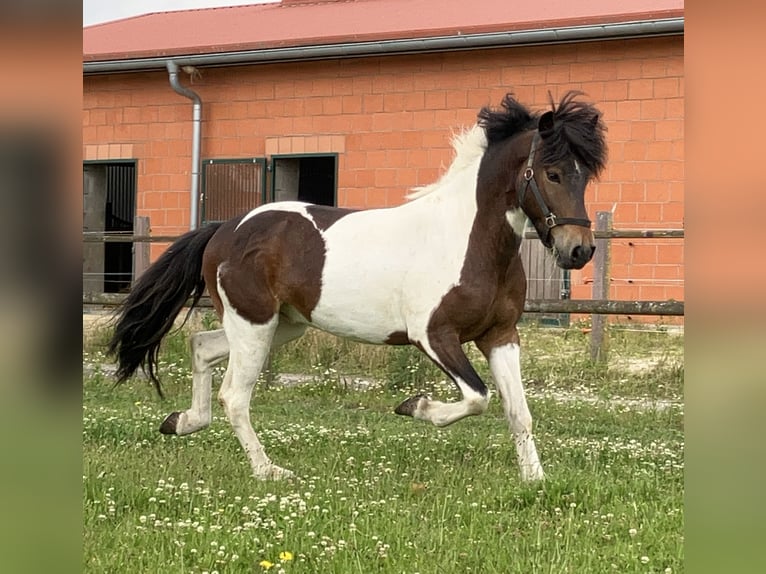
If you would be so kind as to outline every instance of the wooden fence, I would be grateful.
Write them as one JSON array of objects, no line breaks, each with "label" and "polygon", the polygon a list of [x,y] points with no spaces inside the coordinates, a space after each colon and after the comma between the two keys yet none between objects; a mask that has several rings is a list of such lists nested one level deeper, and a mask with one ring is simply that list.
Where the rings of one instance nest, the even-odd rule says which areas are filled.
[{"label": "wooden fence", "polygon": [[[609,283],[610,239],[665,239],[684,238],[684,229],[656,229],[652,230],[612,229],[612,212],[597,212],[595,235],[597,245],[593,262],[594,268],[593,299],[576,299],[526,300],[524,308],[524,313],[571,313],[592,315],[591,341],[591,355],[594,360],[606,360],[608,343],[605,315],[684,316],[684,302],[675,300],[636,301],[632,300],[608,300]],[[149,227],[141,226],[142,233],[125,234],[120,233],[84,232],[83,243],[130,242],[144,246],[141,256],[134,259],[148,264],[148,243],[171,243],[179,236],[152,236],[147,234]],[[124,299],[126,294],[83,292],[83,305],[118,306]],[[203,297],[197,305],[201,307],[212,307],[209,297]],[[535,231],[526,231],[525,238],[533,239],[539,237]],[[136,268],[136,278],[144,270]]]}]

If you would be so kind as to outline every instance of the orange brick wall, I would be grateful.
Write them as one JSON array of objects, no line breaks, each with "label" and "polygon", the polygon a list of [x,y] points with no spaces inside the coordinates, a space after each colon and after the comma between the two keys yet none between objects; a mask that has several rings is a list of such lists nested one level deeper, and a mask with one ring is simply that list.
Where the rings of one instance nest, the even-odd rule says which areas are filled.
[{"label": "orange brick wall", "polygon": [[[411,187],[433,182],[451,160],[450,137],[453,129],[474,124],[477,111],[485,105],[497,106],[505,93],[511,89],[519,100],[537,109],[548,106],[548,89],[557,100],[567,89],[581,89],[603,112],[608,131],[609,159],[607,170],[589,192],[589,211],[593,220],[597,210],[614,210],[615,228],[683,228],[684,192],[684,96],[683,37],[559,45],[449,53],[204,69],[193,85],[185,75],[181,81],[199,93],[203,101],[202,158],[235,158],[310,151],[339,152],[338,205],[353,207],[380,207],[400,204]],[[191,102],[171,91],[166,72],[84,77],[83,159],[107,159],[103,155],[128,153],[138,160],[138,215],[150,216],[153,234],[177,234],[187,229],[189,214],[189,169],[191,150]],[[683,240],[617,240],[612,242],[612,299],[683,299]],[[593,271],[589,265],[582,272],[572,272],[572,298],[589,298]],[[153,245],[153,258],[166,246]]]}]

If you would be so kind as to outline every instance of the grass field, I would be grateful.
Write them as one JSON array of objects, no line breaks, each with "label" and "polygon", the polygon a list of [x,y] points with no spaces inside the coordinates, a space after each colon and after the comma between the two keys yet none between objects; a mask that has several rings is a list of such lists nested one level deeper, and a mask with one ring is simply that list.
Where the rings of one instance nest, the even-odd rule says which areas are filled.
[{"label": "grass field", "polygon": [[[586,337],[580,329],[556,330],[526,326],[522,332],[524,376],[529,392],[538,446],[548,479],[539,484],[520,483],[512,443],[496,397],[486,414],[440,429],[392,414],[393,407],[413,392],[424,390],[446,397],[455,396],[440,374],[407,349],[388,349],[341,343],[322,334],[307,336],[273,358],[276,371],[310,374],[311,382],[295,386],[259,384],[253,399],[252,422],[273,461],[296,472],[298,479],[282,482],[255,482],[238,443],[216,403],[212,427],[187,437],[166,437],[156,431],[167,413],[187,408],[191,392],[184,338],[176,335],[168,341],[161,371],[167,398],[161,402],[147,382],[139,379],[117,389],[101,369],[104,360],[97,335],[86,344],[83,413],[84,572],[143,573],[259,572],[312,573],[658,573],[683,571],[683,337],[660,333],[612,332],[609,366],[590,364]],[[347,382],[361,376],[383,381],[369,391],[356,390]],[[662,398],[664,408],[651,408],[653,400]],[[486,376],[484,361],[476,360],[478,371]]]}]

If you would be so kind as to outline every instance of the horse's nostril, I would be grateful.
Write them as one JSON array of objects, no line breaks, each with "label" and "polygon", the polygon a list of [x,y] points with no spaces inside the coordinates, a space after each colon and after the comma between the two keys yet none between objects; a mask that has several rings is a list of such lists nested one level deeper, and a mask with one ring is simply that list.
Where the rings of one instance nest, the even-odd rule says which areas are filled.
[{"label": "horse's nostril", "polygon": [[578,245],[573,248],[571,255],[573,261],[588,261],[592,256],[595,250],[595,246],[587,245]]}]

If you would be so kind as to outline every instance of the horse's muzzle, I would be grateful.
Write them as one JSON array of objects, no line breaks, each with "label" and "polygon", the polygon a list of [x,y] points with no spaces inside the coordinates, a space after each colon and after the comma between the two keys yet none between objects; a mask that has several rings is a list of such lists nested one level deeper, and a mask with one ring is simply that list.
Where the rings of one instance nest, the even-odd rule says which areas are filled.
[{"label": "horse's muzzle", "polygon": [[571,250],[565,251],[557,249],[557,265],[564,269],[580,269],[586,265],[592,258],[595,251],[595,245],[587,244],[575,245]]}]

